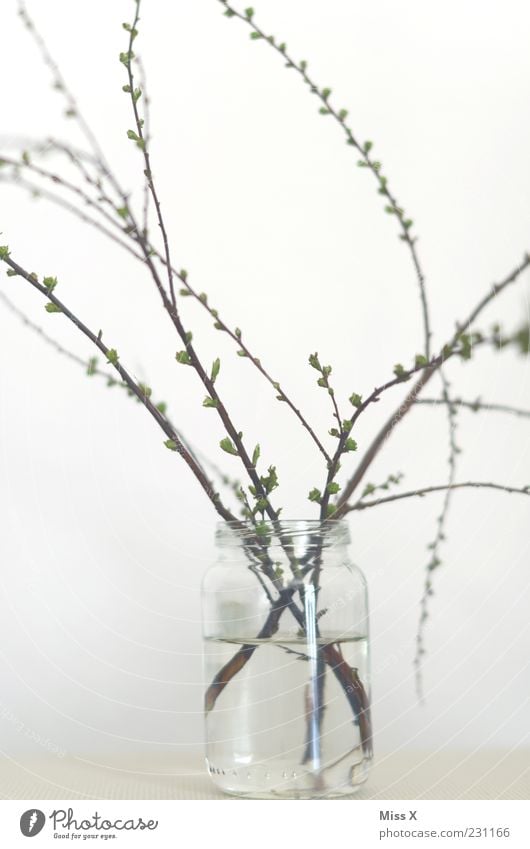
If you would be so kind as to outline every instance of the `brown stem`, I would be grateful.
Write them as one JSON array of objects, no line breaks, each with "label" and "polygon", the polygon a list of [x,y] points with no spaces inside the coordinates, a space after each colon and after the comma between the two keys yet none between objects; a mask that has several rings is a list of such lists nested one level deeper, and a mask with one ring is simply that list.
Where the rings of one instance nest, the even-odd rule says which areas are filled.
[{"label": "brown stem", "polygon": [[[202,470],[193,457],[186,449],[175,430],[168,421],[151,401],[147,394],[136,382],[118,360],[114,360],[111,364],[129,388],[148,411],[169,439],[175,443],[176,451],[180,454],[195,476],[220,516],[227,521],[237,521],[231,512],[224,507],[218,493],[214,492],[209,481]],[[101,334],[96,335],[59,299],[47,288],[36,280],[34,275],[27,271],[9,256],[3,258],[8,266],[29,283],[59,309],[108,359],[110,351],[101,338]]]},{"label": "brown stem", "polygon": [[135,0],[135,14],[129,37],[129,58],[126,66],[129,81],[130,97],[134,115],[137,135],[140,140],[139,145],[143,155],[145,166],[145,175],[154,206],[158,223],[162,236],[170,294],[172,305],[176,310],[176,301],[168,237],[152,172],[147,140],[143,130],[143,122],[138,111],[138,100],[135,96],[134,81],[132,68],[133,50],[133,44],[139,19],[141,0]]},{"label": "brown stem", "polygon": [[320,89],[307,72],[307,63],[303,62],[297,63],[284,45],[279,43],[256,24],[253,15],[243,14],[233,7],[225,0],[219,0],[229,13],[245,23],[286,62],[288,68],[294,69],[300,76],[311,92],[322,104],[321,108],[338,124],[345,135],[347,143],[360,155],[362,164],[370,171],[377,181],[378,192],[388,200],[388,209],[398,220],[401,232],[400,237],[405,243],[410,252],[419,287],[424,329],[424,349],[426,358],[430,359],[430,348],[431,330],[424,275],[416,248],[416,238],[412,236],[410,231],[413,222],[408,219],[394,194],[388,189],[388,182],[381,172],[381,164],[370,156],[371,143],[369,145],[359,143],[352,130],[347,124],[345,111],[337,109],[331,104],[329,96],[325,89]]},{"label": "brown stem", "polygon": [[[462,333],[466,333],[486,306],[505,289],[517,280],[520,276],[530,265],[530,254],[525,254],[521,263],[499,284],[493,284],[491,288],[479,302],[462,324],[457,325],[457,329],[448,344],[437,357],[433,358],[427,366],[423,368],[422,374],[412,389],[397,409],[384,424],[367,449],[354,473],[345,486],[337,502],[338,509],[334,515],[336,519],[348,512],[344,508],[347,501],[362,480],[366,472],[395,427],[403,418],[413,405],[419,393],[447,358],[443,352],[448,349],[452,355],[454,347]],[[355,414],[354,420],[367,404],[376,399],[373,393]],[[376,391],[377,398],[386,388],[395,385],[396,381],[391,381]]]},{"label": "brown stem", "polygon": [[346,504],[342,510],[342,514],[362,510],[379,505],[413,497],[422,497],[427,494],[449,490],[465,488],[482,488],[493,489],[510,493],[514,493],[530,495],[530,486],[520,487],[515,487],[489,482],[477,482],[473,481],[453,484],[449,484],[426,487],[415,490],[402,493],[398,493],[369,501],[360,500],[352,505]]}]

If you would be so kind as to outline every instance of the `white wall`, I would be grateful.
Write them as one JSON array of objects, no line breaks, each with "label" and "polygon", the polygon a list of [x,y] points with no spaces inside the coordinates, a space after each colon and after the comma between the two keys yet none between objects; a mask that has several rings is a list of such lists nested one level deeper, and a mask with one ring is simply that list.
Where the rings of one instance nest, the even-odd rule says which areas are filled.
[{"label": "white wall", "polygon": [[[11,755],[57,748],[73,753],[198,747],[202,735],[199,582],[212,556],[215,515],[184,465],[162,445],[163,437],[139,405],[85,377],[0,308],[1,569],[0,666],[0,732],[2,749]],[[419,298],[409,259],[368,173],[355,167],[356,156],[291,72],[238,22],[225,20],[215,0],[169,3],[146,2],[138,46],[147,64],[152,103],[154,165],[176,260],[232,324],[241,326],[253,348],[325,435],[331,415],[306,358],[315,349],[333,366],[338,397],[369,392],[400,361],[408,364],[422,345]],[[522,2],[445,3],[270,0],[256,10],[264,27],[287,41],[296,58],[306,58],[319,84],[331,86],[360,138],[373,140],[400,201],[417,222],[437,345],[493,283],[511,270],[530,245],[528,5]],[[426,707],[416,705],[412,661],[423,570],[441,501],[438,496],[367,511],[352,518],[353,554],[371,581],[376,724],[379,750],[400,747],[509,747],[524,743],[528,674],[528,503],[522,496],[470,491],[456,494],[427,636]],[[237,463],[216,448],[222,433],[214,412],[201,408],[204,392],[192,374],[172,359],[178,346],[143,269],[112,245],[44,202],[32,203],[17,189],[2,186],[2,237],[22,264],[60,279],[60,294],[115,347],[136,375],[147,377],[193,442],[234,470]],[[140,203],[140,156],[124,135],[131,123],[118,56],[132,3],[95,1],[89,15],[64,0],[29,6],[123,179]],[[250,444],[261,441],[263,460],[278,465],[285,516],[310,516],[307,491],[323,479],[321,459],[295,421],[193,302],[181,306],[205,359],[223,358],[219,384]],[[2,5],[2,133],[62,136],[79,141],[11,4]],[[463,412],[458,417],[459,479],[498,480],[515,485],[530,483],[529,432],[525,419]],[[442,410],[421,408],[412,412],[373,466],[372,481],[402,469],[407,488],[445,481],[448,430]],[[456,394],[530,407],[528,368],[520,357],[481,351],[474,361],[446,368]],[[42,300],[19,279],[2,278],[2,291],[67,346],[88,357],[91,348],[62,318],[44,313]],[[511,328],[528,314],[528,275],[484,315],[484,326],[501,316]],[[356,436],[361,449],[401,396],[396,390],[363,416]]]}]

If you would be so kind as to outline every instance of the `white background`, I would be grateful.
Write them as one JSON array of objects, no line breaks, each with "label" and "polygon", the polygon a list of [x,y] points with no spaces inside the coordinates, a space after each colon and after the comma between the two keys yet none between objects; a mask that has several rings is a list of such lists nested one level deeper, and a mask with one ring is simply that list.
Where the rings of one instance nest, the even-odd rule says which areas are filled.
[{"label": "white background", "polygon": [[[214,554],[215,514],[179,457],[168,453],[153,421],[121,392],[87,379],[1,308],[0,434],[1,746],[8,754],[66,752],[159,751],[171,745],[177,753],[200,747],[202,740],[199,583]],[[238,21],[226,21],[216,0],[167,3],[146,0],[137,48],[147,65],[152,107],[154,169],[172,242],[173,259],[230,323],[242,327],[247,341],[325,437],[332,416],[306,357],[316,349],[333,367],[334,384],[345,411],[351,391],[365,394],[423,348],[420,303],[410,260],[369,174],[355,166],[357,157],[294,74]],[[330,86],[360,139],[371,139],[400,201],[417,224],[438,346],[495,281],[504,277],[530,248],[529,222],[528,7],[522,2],[445,3],[270,0],[257,8],[257,21],[286,41],[297,59],[306,58],[317,83]],[[353,555],[371,583],[375,720],[378,749],[508,747],[525,744],[528,692],[528,502],[521,496],[472,491],[456,493],[427,635],[426,706],[416,703],[412,662],[425,563],[441,496],[369,510],[352,518]],[[1,186],[1,238],[24,267],[60,277],[60,296],[104,337],[136,375],[148,379],[192,442],[234,471],[237,462],[217,449],[222,432],[214,411],[201,408],[204,392],[193,372],[175,363],[176,340],[143,268],[114,246],[44,202],[31,203],[19,189]],[[127,48],[121,21],[130,19],[132,2],[78,4],[49,0],[29,6],[120,175],[141,204],[141,156],[125,134],[132,124],[118,52]],[[277,464],[281,483],[277,500],[289,517],[312,516],[306,493],[324,480],[321,458],[292,416],[193,302],[181,307],[205,360],[223,359],[219,385],[250,445],[260,440],[263,462]],[[2,135],[79,137],[16,15],[16,3],[2,3]],[[519,486],[530,483],[528,423],[521,419],[462,411],[458,417],[459,479],[497,480]],[[386,446],[369,476],[375,483],[400,470],[407,488],[445,482],[448,435],[442,409],[414,409]],[[528,368],[512,351],[496,356],[484,349],[470,364],[453,363],[446,369],[456,394],[530,407]],[[18,279],[1,277],[2,290],[61,342],[88,358],[91,348],[62,317],[44,313],[42,298]],[[527,317],[528,275],[482,317],[485,328],[500,316],[511,329]],[[361,450],[404,392],[394,391],[362,417],[356,436]]]}]

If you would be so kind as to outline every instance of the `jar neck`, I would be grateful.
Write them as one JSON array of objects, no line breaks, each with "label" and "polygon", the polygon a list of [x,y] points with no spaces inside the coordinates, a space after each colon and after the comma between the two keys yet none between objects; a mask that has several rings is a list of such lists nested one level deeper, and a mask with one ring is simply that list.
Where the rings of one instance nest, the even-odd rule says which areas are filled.
[{"label": "jar neck", "polygon": [[216,535],[216,543],[219,548],[240,548],[244,549],[255,548],[266,549],[273,557],[275,552],[301,557],[347,546],[350,542],[349,526],[345,520],[329,520],[324,522],[307,520],[283,520],[275,522],[268,521],[255,525],[249,522],[225,522],[218,525]]}]

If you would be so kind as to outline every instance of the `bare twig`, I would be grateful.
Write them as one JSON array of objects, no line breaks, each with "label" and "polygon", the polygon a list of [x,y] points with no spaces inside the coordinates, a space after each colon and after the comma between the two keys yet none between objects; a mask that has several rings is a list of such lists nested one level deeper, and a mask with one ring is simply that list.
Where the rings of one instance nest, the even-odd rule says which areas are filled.
[{"label": "bare twig", "polygon": [[[483,401],[479,398],[474,401],[466,401],[459,397],[453,399],[450,403],[459,408],[469,409],[474,412],[484,411],[501,412],[514,415],[518,417],[530,418],[530,410],[503,404],[489,402]],[[445,406],[449,403],[443,398],[418,398],[415,403],[434,406],[440,405]]]},{"label": "bare twig", "polygon": [[480,488],[493,489],[509,493],[517,493],[526,495],[530,495],[530,486],[520,487],[515,487],[489,482],[464,482],[450,485],[448,484],[427,487],[402,493],[398,493],[370,501],[361,500],[351,505],[346,505],[343,513],[358,511],[396,501],[413,497],[422,497],[428,494],[449,490],[453,490],[465,488]]},{"label": "bare twig", "polygon": [[433,594],[433,587],[432,576],[434,571],[441,563],[440,556],[440,549],[446,537],[446,528],[456,475],[457,457],[460,450],[456,442],[456,423],[457,413],[456,404],[450,396],[450,386],[442,370],[440,370],[443,386],[443,396],[447,409],[449,429],[449,450],[448,463],[449,467],[448,484],[444,497],[441,511],[436,520],[436,534],[429,546],[431,555],[427,564],[423,591],[420,603],[420,613],[416,637],[416,650],[414,660],[416,688],[418,698],[421,703],[424,699],[422,666],[425,653],[425,640],[424,635],[428,614],[429,599]]}]

